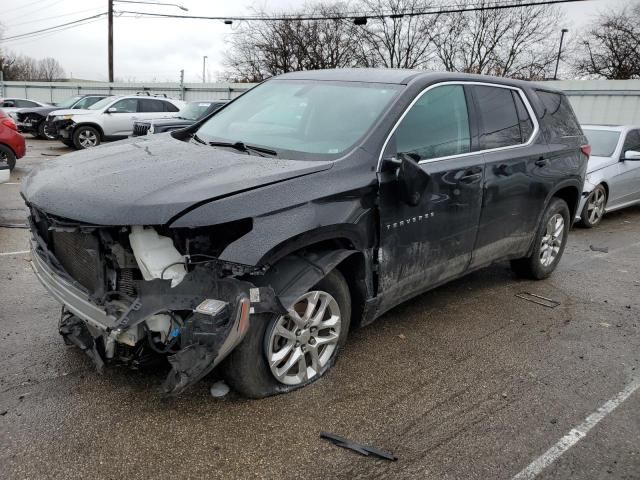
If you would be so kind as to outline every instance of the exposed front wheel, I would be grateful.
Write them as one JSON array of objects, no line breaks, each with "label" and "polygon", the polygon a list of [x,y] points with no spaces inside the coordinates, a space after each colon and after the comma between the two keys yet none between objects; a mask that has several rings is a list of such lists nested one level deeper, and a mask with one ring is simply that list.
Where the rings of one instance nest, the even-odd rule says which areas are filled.
[{"label": "exposed front wheel", "polygon": [[599,224],[604,214],[606,205],[607,193],[603,184],[599,184],[594,189],[589,196],[581,213],[581,220],[583,225],[587,228],[591,228]]},{"label": "exposed front wheel", "polygon": [[38,127],[38,134],[37,136],[43,139],[48,140],[54,140],[58,137],[54,127],[49,125],[45,121],[41,121]]},{"label": "exposed front wheel", "polygon": [[350,323],[351,305],[348,287],[342,275],[335,269],[298,299],[285,315],[257,315],[251,318],[251,326],[244,340],[227,358],[224,363],[225,375],[230,386],[243,395],[252,398],[260,398],[300,388],[320,378],[333,364],[340,350],[346,341]]},{"label": "exposed front wheel", "polygon": [[567,241],[570,224],[570,213],[566,202],[559,198],[553,198],[545,211],[535,236],[533,252],[529,257],[522,258],[511,261],[511,266],[515,273],[521,276],[536,279],[543,279],[548,277],[555,269],[563,253]]},{"label": "exposed front wheel", "polygon": [[78,149],[84,149],[94,147],[99,145],[101,141],[100,134],[97,129],[87,126],[81,126],[76,128],[73,134],[73,145]]}]

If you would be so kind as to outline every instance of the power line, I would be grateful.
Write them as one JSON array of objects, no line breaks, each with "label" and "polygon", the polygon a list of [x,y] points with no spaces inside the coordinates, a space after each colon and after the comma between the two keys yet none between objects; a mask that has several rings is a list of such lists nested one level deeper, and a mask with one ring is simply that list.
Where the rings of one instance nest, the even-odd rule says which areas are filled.
[{"label": "power line", "polygon": [[516,1],[516,3],[501,3],[495,2],[493,6],[481,5],[457,7],[434,8],[429,10],[407,11],[381,14],[377,13],[345,14],[325,15],[303,14],[292,14],[268,16],[205,16],[165,14],[129,11],[118,11],[119,14],[143,17],[186,19],[217,20],[226,22],[241,21],[249,22],[254,21],[312,21],[335,20],[376,18],[377,19],[411,17],[441,14],[517,8],[558,4],[582,2],[587,0],[545,0],[541,1]]},{"label": "power line", "polygon": [[93,8],[87,9],[68,13],[55,16],[51,16],[33,20],[26,21],[26,22],[6,24],[7,31],[15,27],[24,25],[29,24],[37,23],[50,20],[76,15],[81,13],[85,13],[90,11],[94,12],[98,9],[95,7]]},{"label": "power line", "polygon": [[[61,28],[40,33],[7,41],[12,46],[28,43],[39,40],[44,37],[45,37],[74,28],[91,24],[99,21],[104,19],[104,17],[99,17],[91,20]],[[4,41],[0,41],[0,44],[4,43]]]},{"label": "power line", "polygon": [[106,15],[108,12],[102,12],[102,13],[80,19],[70,22],[33,31],[15,35],[3,38],[3,41],[8,41],[14,39],[29,37],[30,36],[64,27],[78,24],[85,21],[95,19]]}]

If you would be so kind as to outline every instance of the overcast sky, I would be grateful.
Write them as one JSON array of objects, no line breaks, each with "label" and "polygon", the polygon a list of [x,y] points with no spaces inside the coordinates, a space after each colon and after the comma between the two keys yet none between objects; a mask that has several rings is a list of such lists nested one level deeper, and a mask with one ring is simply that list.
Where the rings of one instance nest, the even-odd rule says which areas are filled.
[{"label": "overcast sky", "polygon": [[[178,81],[180,69],[185,69],[185,82],[201,82],[203,56],[207,56],[207,76],[212,82],[223,68],[223,55],[226,41],[233,32],[233,28],[217,21],[172,19],[132,18],[114,18],[114,67],[116,79],[127,81]],[[33,39],[23,39],[1,43],[2,48],[38,58],[51,56],[59,60],[67,74],[76,78],[100,80],[107,80],[107,20],[103,18],[95,22]],[[5,37],[33,31],[98,14],[107,10],[107,0],[0,0],[0,20],[5,26]],[[263,6],[268,12],[280,12],[304,3],[300,1],[288,0],[164,0],[167,3],[175,2],[189,9],[185,12],[173,6],[150,6],[122,3],[116,3],[115,10],[143,11],[159,13],[218,16],[246,15],[252,6]],[[640,0],[591,0],[586,2],[572,3],[559,6],[566,14],[565,27],[570,30],[569,35],[575,35],[600,11]]]}]

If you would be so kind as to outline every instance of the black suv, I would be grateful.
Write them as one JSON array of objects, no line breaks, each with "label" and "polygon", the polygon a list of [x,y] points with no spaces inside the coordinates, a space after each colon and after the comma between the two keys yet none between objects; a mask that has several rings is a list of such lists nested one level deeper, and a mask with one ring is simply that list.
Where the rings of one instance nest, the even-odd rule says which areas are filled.
[{"label": "black suv", "polygon": [[55,106],[27,108],[21,109],[16,112],[17,124],[18,130],[22,133],[29,133],[38,138],[53,140],[57,138],[57,132],[54,127],[45,121],[48,114],[54,111],[64,109],[85,109],[102,99],[107,97],[107,95],[91,94],[72,96]]},{"label": "black suv", "polygon": [[403,301],[493,262],[509,260],[516,273],[540,280],[550,275],[560,261],[583,187],[589,147],[565,95],[535,84],[493,77],[400,70],[353,69],[298,72],[272,78],[227,104],[223,109],[188,128],[165,135],[134,138],[99,149],[69,154],[42,166],[24,181],[22,191],[30,211],[34,271],[49,291],[64,305],[59,329],[66,341],[79,345],[101,369],[107,363],[141,364],[154,355],[166,356],[172,368],[162,388],[175,395],[220,364],[232,388],[250,397],[262,397],[298,388],[318,379],[332,366],[352,326],[367,324]]},{"label": "black suv", "polygon": [[217,101],[196,101],[190,102],[180,111],[176,117],[143,121],[134,121],[133,136],[163,133],[187,127],[194,124],[197,121],[213,113],[226,104],[229,100],[221,100]]}]

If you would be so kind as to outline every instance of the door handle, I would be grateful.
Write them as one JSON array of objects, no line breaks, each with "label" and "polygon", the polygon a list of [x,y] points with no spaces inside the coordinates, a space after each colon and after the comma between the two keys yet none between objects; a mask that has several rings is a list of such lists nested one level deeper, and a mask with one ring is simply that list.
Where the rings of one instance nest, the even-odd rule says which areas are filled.
[{"label": "door handle", "polygon": [[535,165],[539,167],[543,167],[549,164],[549,160],[542,157],[539,158],[539,159],[535,161]]},{"label": "door handle", "polygon": [[507,176],[511,174],[509,167],[509,165],[505,164],[501,164],[494,167],[494,174],[498,176],[502,175],[503,176]]},{"label": "door handle", "polygon": [[482,173],[481,170],[474,169],[466,171],[459,179],[459,182],[466,183],[472,183],[478,180],[482,177]]}]

